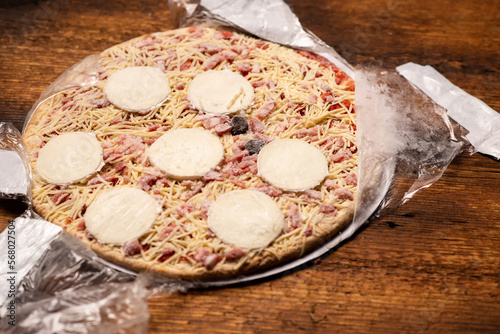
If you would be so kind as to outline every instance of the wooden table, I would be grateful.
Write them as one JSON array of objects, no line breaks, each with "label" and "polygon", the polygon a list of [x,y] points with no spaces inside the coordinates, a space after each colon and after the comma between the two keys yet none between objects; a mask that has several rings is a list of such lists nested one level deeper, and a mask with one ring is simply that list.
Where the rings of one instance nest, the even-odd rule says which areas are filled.
[{"label": "wooden table", "polygon": [[[482,155],[462,153],[451,164],[440,180],[394,212],[377,218],[353,238],[318,264],[283,277],[244,286],[196,291],[157,298],[150,301],[150,333],[286,333],[290,332],[347,333],[499,333],[500,326],[500,163]],[[379,62],[392,67],[411,61],[431,65],[460,87],[479,98],[500,112],[500,4],[498,0],[469,1],[401,0],[317,1],[313,2],[293,0],[292,4],[303,25],[333,47],[352,64]],[[20,129],[25,115],[42,91],[66,69],[83,57],[139,35],[174,28],[166,1],[97,1],[47,0],[42,2],[28,1],[21,5],[0,5],[0,121],[11,121]],[[3,200],[0,204],[0,223],[3,230],[8,221],[23,212],[23,205]]]}]

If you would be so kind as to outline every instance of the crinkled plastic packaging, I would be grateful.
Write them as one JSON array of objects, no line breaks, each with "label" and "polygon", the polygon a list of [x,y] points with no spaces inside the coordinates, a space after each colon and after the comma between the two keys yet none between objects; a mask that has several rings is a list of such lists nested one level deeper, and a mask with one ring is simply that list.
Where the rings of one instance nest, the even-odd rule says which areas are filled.
[{"label": "crinkled plastic packaging", "polygon": [[[3,300],[0,328],[6,332],[14,328],[8,325],[9,315],[7,307],[14,300],[16,307],[16,332],[66,332],[89,333],[106,332],[145,333],[148,321],[147,298],[152,295],[212,286],[222,286],[272,276],[298,267],[326,253],[347,239],[373,216],[386,208],[396,207],[409,199],[419,190],[429,186],[438,179],[455,156],[467,142],[458,130],[462,130],[449,120],[445,110],[437,105],[393,70],[370,67],[353,68],[332,49],[312,34],[304,30],[286,2],[280,0],[194,1],[170,0],[171,11],[179,26],[200,25],[228,25],[267,40],[320,54],[356,79],[356,108],[358,136],[358,196],[354,221],[327,243],[303,257],[287,264],[257,274],[217,281],[190,282],[154,276],[150,273],[135,273],[102,260],[80,242],[56,226],[46,222],[29,210],[10,224],[0,236],[0,243],[8,243],[8,231],[15,231],[17,238],[17,261],[12,268],[1,268],[2,296],[8,296],[13,284],[18,286],[15,297]],[[84,59],[67,71],[43,93],[26,118],[25,128],[38,104],[51,95],[72,87],[84,87],[96,82],[100,56],[94,55]],[[18,152],[27,172],[29,167],[19,134],[15,133],[6,150]],[[0,190],[3,197],[8,197],[12,192],[10,185]],[[7,254],[0,254],[0,265],[7,265]]]}]

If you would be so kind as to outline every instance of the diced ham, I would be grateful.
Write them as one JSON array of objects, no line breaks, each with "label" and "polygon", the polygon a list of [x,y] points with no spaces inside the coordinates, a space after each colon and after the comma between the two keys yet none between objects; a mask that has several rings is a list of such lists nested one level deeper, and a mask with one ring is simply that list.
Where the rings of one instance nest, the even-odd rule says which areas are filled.
[{"label": "diced ham", "polygon": [[348,190],[343,188],[339,188],[335,190],[334,195],[338,197],[339,199],[344,200],[353,200],[354,198],[354,197],[351,191]]},{"label": "diced ham", "polygon": [[110,102],[106,99],[102,98],[104,99],[93,99],[89,101],[89,103],[97,107],[97,108],[101,108],[106,107],[110,105]]},{"label": "diced ham", "polygon": [[313,227],[314,226],[309,226],[305,228],[304,231],[304,236],[306,236],[307,237],[312,235],[314,230]]},{"label": "diced ham", "polygon": [[226,123],[227,124],[219,124],[214,127],[214,131],[215,131],[218,136],[219,134],[219,136],[228,132],[231,131],[232,127],[231,125]]},{"label": "diced ham", "polygon": [[249,55],[249,49],[248,45],[236,45],[238,46],[233,46],[229,49],[232,51],[238,54],[244,58]]},{"label": "diced ham", "polygon": [[261,40],[257,40],[256,42],[255,40],[255,45],[259,48],[264,49],[264,50],[268,48],[269,46],[270,45],[265,42]]},{"label": "diced ham", "polygon": [[146,174],[139,178],[138,182],[137,184],[139,188],[145,191],[149,191],[156,182],[158,179],[158,177],[153,175],[148,175]]},{"label": "diced ham", "polygon": [[159,237],[162,241],[166,239],[177,227],[177,224],[175,223],[171,223],[159,233]]},{"label": "diced ham", "polygon": [[316,78],[315,80],[316,84],[320,87],[320,89],[326,92],[327,92],[331,91],[331,87],[326,84],[322,79]]},{"label": "diced ham", "polygon": [[224,39],[229,39],[235,34],[231,31],[224,30],[222,31],[218,31],[214,34],[213,38],[217,40]]},{"label": "diced ham", "polygon": [[111,122],[111,125],[115,125],[120,123],[124,121],[122,117],[118,117],[114,118]]},{"label": "diced ham", "polygon": [[249,156],[249,152],[246,150],[244,150],[232,156],[226,158],[225,161],[226,163],[239,162],[244,158],[244,157]]},{"label": "diced ham", "polygon": [[157,130],[162,126],[159,124],[153,124],[148,127],[148,132],[158,131]]},{"label": "diced ham", "polygon": [[252,71],[252,66],[247,63],[241,62],[237,64],[237,68],[239,72],[243,75],[245,75]]},{"label": "diced ham", "polygon": [[235,185],[241,188],[245,188],[246,187],[245,183],[234,176],[230,176],[228,180],[234,184]]},{"label": "diced ham", "polygon": [[123,251],[126,256],[132,256],[140,253],[142,247],[138,240],[136,238],[136,240],[125,242],[122,247]]},{"label": "diced ham", "polygon": [[320,206],[319,211],[324,214],[331,215],[336,213],[336,207],[330,204],[325,204]]},{"label": "diced ham", "polygon": [[204,183],[200,181],[199,181],[195,183],[194,184],[189,191],[186,192],[181,195],[181,200],[188,200],[197,194],[201,191],[204,185]]},{"label": "diced ham", "polygon": [[234,261],[239,259],[247,253],[247,252],[237,247],[232,247],[232,248],[227,251],[226,251],[224,256],[227,261]]},{"label": "diced ham", "polygon": [[357,186],[357,175],[354,173],[352,173],[350,174],[344,178],[345,180],[346,185],[350,185]]},{"label": "diced ham", "polygon": [[266,81],[264,80],[258,80],[260,81],[253,82],[252,85],[255,89],[256,88],[260,87],[266,84]]},{"label": "diced ham", "polygon": [[247,173],[247,172],[255,174],[258,172],[257,164],[257,160],[258,156],[256,155],[249,156],[249,151],[245,150],[225,159],[226,163],[223,168],[223,173],[230,176],[238,176]]},{"label": "diced ham", "polygon": [[65,202],[70,199],[70,194],[63,192],[61,192],[56,194],[52,197],[52,201],[56,204],[61,204]]},{"label": "diced ham", "polygon": [[265,119],[271,112],[274,108],[276,106],[276,102],[273,100],[267,102],[254,113],[254,116],[261,120]]},{"label": "diced ham", "polygon": [[113,174],[107,174],[99,175],[99,174],[94,177],[95,178],[90,179],[87,183],[88,186],[94,185],[102,183],[110,183],[114,185],[119,181],[119,177],[117,175]]},{"label": "diced ham", "polygon": [[255,63],[252,68],[251,71],[253,73],[260,73],[261,71],[261,66],[257,63]]},{"label": "diced ham", "polygon": [[220,262],[221,258],[222,257],[218,254],[209,254],[205,259],[203,263],[203,265],[207,270],[211,270]]},{"label": "diced ham", "polygon": [[206,43],[201,43],[198,45],[198,49],[202,52],[211,55],[217,54],[223,50],[223,48],[212,44]]},{"label": "diced ham", "polygon": [[264,135],[260,133],[256,133],[255,135],[255,139],[258,139],[263,141],[267,143],[269,143],[273,141],[275,139]]},{"label": "diced ham", "polygon": [[206,173],[202,176],[202,180],[205,182],[216,181],[220,181],[224,180],[224,176],[220,173],[212,170]]},{"label": "diced ham", "polygon": [[261,192],[269,196],[274,197],[280,196],[282,193],[283,192],[279,189],[269,185],[265,183],[261,183],[256,186],[256,189]]},{"label": "diced ham", "polygon": [[236,141],[231,147],[232,152],[233,150],[233,154],[236,154],[240,152],[245,149],[245,145],[246,141],[244,140],[236,140]]},{"label": "diced ham", "polygon": [[308,96],[308,102],[312,103],[316,103],[318,99],[318,96],[314,94],[312,94]]},{"label": "diced ham", "polygon": [[127,134],[119,136],[117,142],[118,146],[115,149],[113,153],[115,154],[132,155],[132,157],[136,157],[142,154],[145,149],[145,145],[142,138]]},{"label": "diced ham", "polygon": [[323,146],[324,149],[328,150],[334,148],[340,148],[344,146],[345,142],[343,138],[339,137],[329,137],[325,142],[320,145]]},{"label": "diced ham", "polygon": [[116,164],[114,169],[116,173],[118,173],[124,170],[127,166],[127,162],[123,161],[120,162]]},{"label": "diced ham", "polygon": [[192,60],[189,60],[185,61],[185,62],[181,64],[180,69],[182,71],[188,70],[191,66],[192,64]]},{"label": "diced ham", "polygon": [[203,36],[205,32],[205,30],[201,27],[190,27],[188,30],[188,31],[191,35],[192,38],[199,38]]},{"label": "diced ham", "polygon": [[327,190],[331,190],[336,189],[339,187],[337,183],[333,180],[331,179],[327,179],[326,181],[325,179],[324,186],[325,186]]},{"label": "diced ham", "polygon": [[175,252],[174,250],[169,248],[164,248],[166,249],[162,249],[161,254],[162,255],[158,258],[158,262],[163,262],[167,260],[169,258],[175,254]]},{"label": "diced ham", "polygon": [[204,199],[201,204],[200,207],[201,217],[206,220],[208,217],[208,211],[210,207],[211,203],[208,199]]},{"label": "diced ham", "polygon": [[145,191],[147,191],[151,190],[153,186],[158,185],[168,185],[168,181],[163,173],[159,171],[154,168],[149,167],[144,169],[144,175],[142,175],[139,179],[137,183],[138,187]]},{"label": "diced ham", "polygon": [[222,53],[218,53],[216,54],[215,54],[204,63],[203,66],[205,70],[209,70],[213,69],[223,61],[226,59],[224,55]]},{"label": "diced ham", "polygon": [[270,79],[269,78],[266,82],[266,86],[270,89],[272,89],[276,88],[277,84],[276,82]]},{"label": "diced ham", "polygon": [[348,150],[341,149],[331,157],[331,161],[335,163],[338,163],[343,161],[348,160],[353,156],[352,152]]},{"label": "diced ham", "polygon": [[252,117],[249,121],[249,127],[252,132],[257,133],[261,133],[263,132],[265,128],[264,125],[261,120],[255,117]]},{"label": "diced ham", "polygon": [[321,200],[321,192],[316,190],[310,189],[308,189],[303,192],[303,193],[306,198],[306,199],[311,200]]},{"label": "diced ham", "polygon": [[205,114],[200,114],[195,117],[195,120],[200,121],[205,129],[209,130],[214,129],[217,134],[222,134],[227,132],[231,130],[231,125],[229,124],[230,120],[228,116],[224,115],[220,116],[209,115]]},{"label": "diced ham", "polygon": [[195,209],[194,205],[190,203],[184,203],[175,209],[175,210],[178,215],[182,217],[189,213],[193,212]]},{"label": "diced ham", "polygon": [[318,135],[320,132],[320,128],[318,127],[311,127],[313,128],[306,129],[302,129],[295,132],[296,139],[297,138],[311,137],[318,136]]},{"label": "diced ham", "polygon": [[79,230],[84,230],[86,229],[86,225],[84,220],[83,220],[79,222],[76,227],[78,231]]},{"label": "diced ham", "polygon": [[192,258],[196,261],[206,269],[209,270],[213,269],[217,263],[221,260],[221,256],[219,254],[215,254],[211,252],[207,249],[202,247],[198,248],[197,248]]},{"label": "diced ham", "polygon": [[138,48],[142,48],[146,47],[154,46],[154,44],[158,44],[163,42],[162,39],[157,38],[153,36],[147,36],[146,39],[136,43],[135,46]]},{"label": "diced ham", "polygon": [[168,49],[167,52],[169,58],[173,60],[177,59],[178,57],[177,53],[175,49]]},{"label": "diced ham", "polygon": [[287,213],[288,217],[287,219],[288,227],[288,231],[291,231],[301,226],[301,218],[299,208],[296,204],[292,203],[291,203],[287,205]]}]

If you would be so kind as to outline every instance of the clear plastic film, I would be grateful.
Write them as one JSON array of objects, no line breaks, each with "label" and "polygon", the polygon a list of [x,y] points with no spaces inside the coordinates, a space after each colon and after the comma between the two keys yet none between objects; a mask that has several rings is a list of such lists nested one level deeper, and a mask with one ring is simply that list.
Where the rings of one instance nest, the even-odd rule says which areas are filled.
[{"label": "clear plastic film", "polygon": [[[66,331],[82,333],[145,332],[148,320],[147,299],[152,294],[162,294],[210,286],[223,286],[280,274],[298,267],[321,256],[351,236],[374,214],[384,208],[397,207],[412,197],[415,192],[429,186],[438,179],[464,144],[464,139],[456,132],[445,111],[399,76],[395,71],[369,67],[360,67],[355,70],[331,48],[303,28],[288,4],[282,0],[239,1],[179,1],[169,0],[171,11],[179,26],[196,25],[228,25],[265,39],[292,47],[314,52],[328,59],[356,79],[356,111],[358,123],[359,180],[357,206],[354,220],[345,230],[314,251],[299,259],[261,273],[225,280],[194,282],[167,279],[148,273],[137,274],[110,264],[98,257],[78,240],[66,233],[43,228],[45,222],[31,213],[19,219],[40,225],[39,235],[45,235],[43,258],[35,266],[32,260],[19,265],[30,270],[16,277],[19,285],[16,297],[18,322],[25,332]],[[96,82],[99,69],[99,54],[86,58],[67,71],[43,93],[26,118],[25,127],[39,103],[52,95],[69,88],[91,85]],[[4,316],[0,329],[13,330],[4,323],[9,319]],[[21,254],[26,245],[19,242],[17,251]],[[18,228],[19,235],[29,230]],[[7,242],[5,231],[0,241]]]},{"label": "clear plastic film", "polygon": [[19,132],[12,123],[0,123],[0,198],[15,199],[20,199],[24,201],[29,201],[31,192],[31,171],[29,165],[29,157],[25,146],[22,140]]}]

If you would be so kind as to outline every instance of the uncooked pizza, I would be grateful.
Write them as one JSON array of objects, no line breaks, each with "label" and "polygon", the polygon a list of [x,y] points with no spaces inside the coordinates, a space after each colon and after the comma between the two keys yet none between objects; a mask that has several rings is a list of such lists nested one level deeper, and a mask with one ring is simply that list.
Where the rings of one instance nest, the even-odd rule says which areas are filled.
[{"label": "uncooked pizza", "polygon": [[139,37],[102,52],[98,78],[94,85],[63,91],[49,98],[37,107],[24,134],[24,139],[29,149],[33,171],[33,208],[46,219],[61,226],[105,258],[132,269],[156,271],[164,275],[192,279],[226,277],[258,271],[301,256],[334,236],[352,220],[357,186],[357,155],[353,80],[325,59],[304,51],[297,51],[236,32],[206,27],[190,27]]}]

